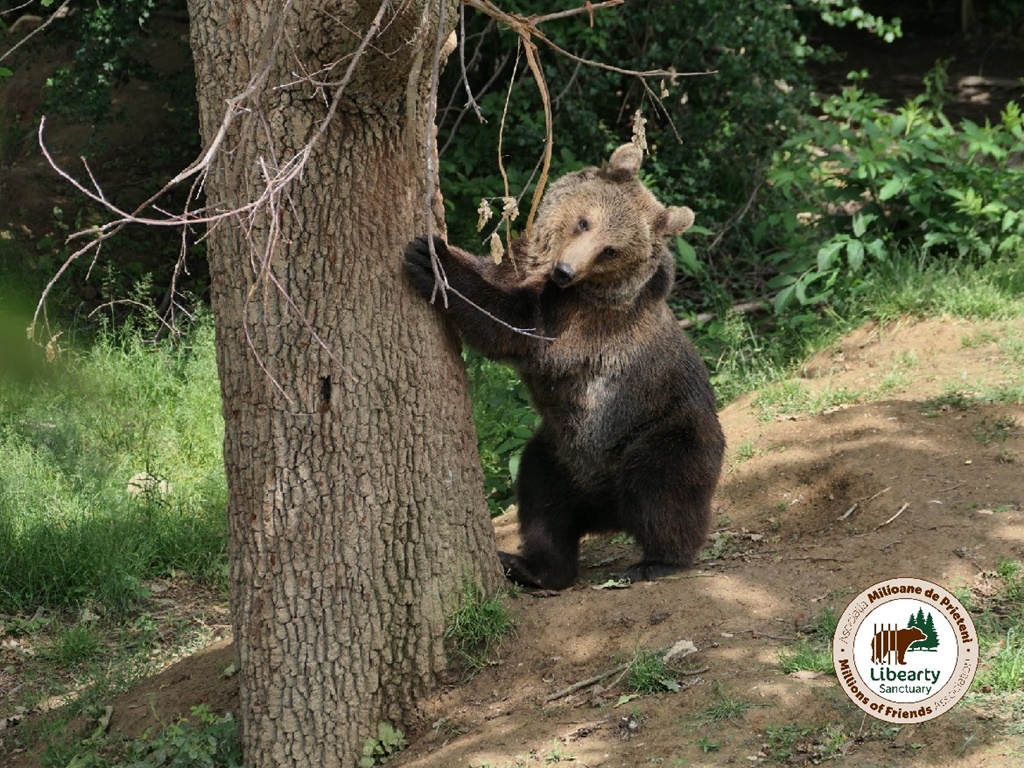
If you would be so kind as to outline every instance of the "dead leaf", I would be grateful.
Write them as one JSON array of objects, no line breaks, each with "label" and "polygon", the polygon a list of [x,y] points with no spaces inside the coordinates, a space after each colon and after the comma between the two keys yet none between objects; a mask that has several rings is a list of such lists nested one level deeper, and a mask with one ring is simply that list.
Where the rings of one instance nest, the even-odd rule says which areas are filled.
[{"label": "dead leaf", "polygon": [[603,583],[598,585],[592,585],[592,589],[596,590],[611,589],[627,589],[632,586],[632,582],[627,579],[610,579]]},{"label": "dead leaf", "polygon": [[698,651],[694,643],[690,640],[682,639],[673,644],[666,652],[663,659],[667,665],[672,659],[681,659]]}]

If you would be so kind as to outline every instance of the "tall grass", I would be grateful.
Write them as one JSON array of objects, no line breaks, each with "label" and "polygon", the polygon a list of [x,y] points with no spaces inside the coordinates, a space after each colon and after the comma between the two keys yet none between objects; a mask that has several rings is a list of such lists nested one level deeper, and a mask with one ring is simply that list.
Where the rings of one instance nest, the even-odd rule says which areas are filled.
[{"label": "tall grass", "polygon": [[904,315],[932,316],[945,314],[972,319],[999,320],[1024,316],[1024,250],[994,258],[980,265],[965,261],[937,261],[925,255],[908,250],[891,256],[889,260],[877,266],[857,288],[858,302],[867,316],[884,320]]},{"label": "tall grass", "polygon": [[[198,321],[181,344],[148,345],[131,327],[102,333],[87,349],[65,350],[52,362],[24,340],[25,318],[0,315],[5,352],[0,369],[0,613],[89,604],[121,612],[146,595],[145,581],[180,569],[201,580],[220,579],[224,571],[226,490],[221,453],[223,429],[211,323]],[[143,471],[168,484],[136,495],[128,494],[129,479]]]}]

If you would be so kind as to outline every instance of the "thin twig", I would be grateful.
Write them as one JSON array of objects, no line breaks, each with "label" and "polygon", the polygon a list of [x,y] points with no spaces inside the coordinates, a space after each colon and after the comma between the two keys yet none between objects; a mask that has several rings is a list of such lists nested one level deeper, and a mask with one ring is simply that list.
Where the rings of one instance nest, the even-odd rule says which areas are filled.
[{"label": "thin twig", "polygon": [[682,72],[661,69],[649,70],[631,70],[578,56],[560,47],[540,32],[535,30],[535,36],[553,50],[576,62],[599,69],[625,75],[641,78],[658,77],[674,79],[680,77],[697,77],[717,74],[717,70]]},{"label": "thin twig", "polygon": [[877,498],[883,494],[891,490],[891,487],[885,487],[885,488],[865,499],[863,499],[864,502],[868,502],[873,500]]},{"label": "thin twig", "polygon": [[751,208],[755,200],[762,185],[763,181],[759,180],[755,185],[747,200],[741,210],[731,217],[716,236],[707,249],[708,253],[712,253],[723,239],[729,230],[739,223]]},{"label": "thin twig", "polygon": [[[459,45],[460,67],[460,74],[467,96],[467,105],[472,107],[480,121],[484,122],[483,114],[473,95],[469,82],[465,56],[465,4],[459,3],[460,15]],[[478,46],[477,53],[481,50]],[[501,70],[497,68],[496,72]]]},{"label": "thin twig", "polygon": [[566,18],[584,13],[589,13],[591,18],[591,27],[593,24],[593,11],[624,4],[625,0],[605,0],[604,2],[594,3],[587,3],[583,6],[563,11],[556,12],[544,15],[535,15],[528,18],[535,26],[549,21]]},{"label": "thin twig", "polygon": [[528,39],[523,39],[523,44],[528,64],[534,76],[542,101],[545,119],[545,128],[546,134],[541,173],[537,183],[525,227],[525,233],[528,238],[531,234],[533,222],[543,194],[549,171],[553,149],[553,121],[550,97],[542,70],[538,59],[536,46]]},{"label": "thin twig", "polygon": [[[518,69],[522,47],[522,39],[517,39],[516,56],[507,91],[499,127],[497,146],[497,154],[498,168],[503,182],[504,198],[510,197],[510,186],[506,168],[504,164],[503,149],[504,132],[509,104]],[[503,216],[506,226],[506,249],[511,255],[511,223]]]},{"label": "thin twig", "polygon": [[569,695],[592,685],[615,674],[628,670],[631,662],[625,662],[603,672],[569,686],[545,698],[545,703],[549,703]]},{"label": "thin twig", "polygon": [[462,0],[465,4],[504,24],[519,36],[542,101],[545,115],[546,136],[541,173],[536,187],[524,231],[529,236],[537,209],[541,200],[547,179],[553,147],[553,135],[551,99],[539,61],[535,39],[539,40],[555,51],[578,63],[616,73],[639,78],[653,98],[660,103],[661,99],[645,82],[645,78],[654,77],[676,78],[711,74],[715,71],[695,72],[677,72],[669,70],[630,70],[581,57],[570,53],[554,43],[541,32],[538,25],[546,21],[584,13],[592,14],[594,9],[613,6],[621,3],[611,1],[594,4],[588,0],[580,7],[543,16],[527,17],[503,11],[490,0]]},{"label": "thin twig", "polygon": [[909,503],[905,503],[894,515],[882,523],[875,527],[875,531],[893,522],[909,507]]},{"label": "thin twig", "polygon": [[847,511],[837,518],[840,521],[847,519],[857,508],[861,501],[865,503],[871,501],[892,489],[891,487],[887,487],[869,497],[856,500],[853,504]]}]

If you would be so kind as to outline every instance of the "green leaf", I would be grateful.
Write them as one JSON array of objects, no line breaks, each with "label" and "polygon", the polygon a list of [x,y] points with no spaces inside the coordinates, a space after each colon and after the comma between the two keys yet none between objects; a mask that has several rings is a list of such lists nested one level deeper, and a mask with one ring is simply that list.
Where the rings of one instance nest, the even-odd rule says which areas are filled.
[{"label": "green leaf", "polygon": [[673,692],[678,692],[681,688],[681,686],[677,680],[669,677],[664,677],[659,679],[659,683],[668,691]]},{"label": "green leaf", "polygon": [[679,263],[688,275],[698,275],[702,270],[702,264],[698,261],[696,252],[692,245],[681,238],[677,238],[676,243],[679,256]]},{"label": "green leaf", "polygon": [[1001,231],[1005,232],[1012,228],[1020,217],[1020,212],[1015,210],[1008,210],[1004,213],[1001,225]]},{"label": "green leaf", "polygon": [[832,265],[837,253],[847,244],[848,240],[836,238],[824,244],[819,250],[817,256],[817,267],[819,271],[826,271],[832,268]]},{"label": "green leaf", "polygon": [[769,280],[767,286],[772,289],[777,288],[781,288],[793,285],[798,280],[798,275],[783,273],[776,276]]},{"label": "green leaf", "polygon": [[896,177],[891,179],[883,185],[879,192],[879,198],[882,202],[888,200],[904,191],[907,185],[906,179],[902,177]]},{"label": "green leaf", "polygon": [[876,238],[876,239],[869,241],[865,244],[865,248],[868,254],[878,260],[884,259],[885,253],[885,242],[880,238]]},{"label": "green leaf", "polygon": [[855,237],[860,238],[864,235],[867,230],[868,226],[879,217],[875,214],[870,214],[856,213],[853,218],[853,233]]},{"label": "green leaf", "polygon": [[778,314],[782,314],[791,301],[796,288],[795,284],[787,287],[782,290],[776,295],[773,303],[775,312]]},{"label": "green leaf", "polygon": [[847,257],[850,268],[854,271],[858,271],[862,266],[864,259],[864,244],[859,240],[850,240],[847,244]]},{"label": "green leaf", "polygon": [[517,477],[521,459],[521,454],[517,453],[511,457],[508,462],[509,474],[513,480]]}]

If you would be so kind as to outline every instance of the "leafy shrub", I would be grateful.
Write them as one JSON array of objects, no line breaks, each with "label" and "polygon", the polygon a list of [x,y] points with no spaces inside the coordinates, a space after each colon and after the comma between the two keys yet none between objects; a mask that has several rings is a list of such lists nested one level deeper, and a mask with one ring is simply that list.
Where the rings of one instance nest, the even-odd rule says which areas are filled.
[{"label": "leafy shrub", "polygon": [[768,285],[778,290],[774,304],[779,311],[793,302],[808,304],[830,299],[838,280],[862,274],[865,264],[883,264],[894,250],[915,249],[930,261],[967,260],[979,263],[1024,251],[1024,168],[1021,164],[1021,146],[1024,141],[1024,119],[1016,102],[1007,103],[999,123],[979,125],[967,119],[955,126],[921,95],[893,111],[886,111],[886,101],[853,85],[821,103],[822,120],[811,120],[782,146],[768,177],[781,202],[779,209],[765,218],[757,235],[774,238],[781,245],[769,260],[779,273]]},{"label": "leafy shrub", "polygon": [[368,737],[364,745],[362,757],[359,764],[360,768],[372,768],[386,763],[400,751],[406,744],[404,733],[386,721],[378,724],[377,737]]},{"label": "leafy shrub", "polygon": [[474,417],[478,438],[478,445],[484,476],[485,491],[492,516],[500,514],[514,501],[514,483],[518,473],[519,462],[526,443],[539,425],[539,417],[532,408],[526,388],[512,370],[501,364],[489,360],[470,350],[466,354]]},{"label": "leafy shrub", "polygon": [[55,26],[54,33],[64,38],[73,48],[72,63],[57,68],[47,82],[47,103],[50,108],[89,121],[102,121],[108,116],[111,104],[110,93],[112,87],[127,81],[130,77],[150,73],[149,64],[137,56],[139,41],[143,34],[144,26],[156,5],[156,0],[122,0],[117,3],[99,3],[77,6],[66,22]]},{"label": "leafy shrub", "polygon": [[154,731],[148,731],[138,740],[126,740],[113,733],[108,733],[102,725],[85,739],[69,739],[67,733],[48,742],[43,761],[45,768],[105,768],[116,765],[131,768],[242,768],[242,753],[237,724],[231,713],[217,715],[205,705],[191,707],[191,720],[182,719]]}]

